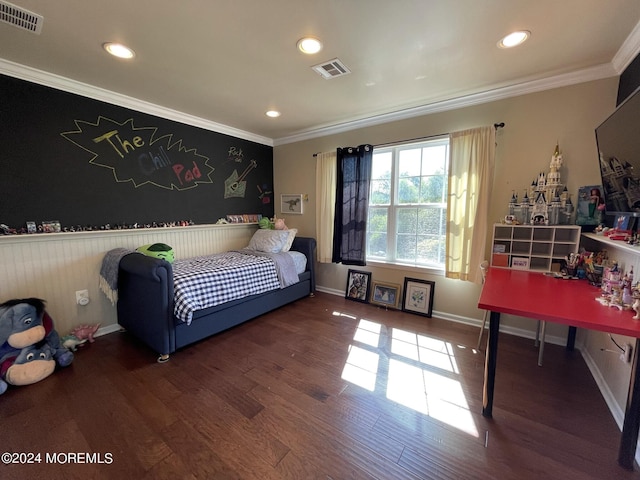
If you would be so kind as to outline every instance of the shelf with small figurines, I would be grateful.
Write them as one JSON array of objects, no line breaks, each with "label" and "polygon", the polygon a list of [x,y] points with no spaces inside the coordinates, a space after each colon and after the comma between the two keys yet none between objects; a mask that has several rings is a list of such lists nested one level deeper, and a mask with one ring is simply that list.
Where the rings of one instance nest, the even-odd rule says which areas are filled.
[{"label": "shelf with small figurines", "polygon": [[640,319],[640,294],[639,285],[634,279],[634,272],[638,272],[640,268],[640,246],[637,242],[636,236],[629,233],[610,230],[606,232],[600,231],[596,233],[583,233],[581,246],[588,251],[601,250],[607,258],[603,269],[601,282],[601,296],[596,298],[598,302],[606,306],[635,312],[634,319]]},{"label": "shelf with small figurines", "polygon": [[618,236],[606,235],[603,233],[582,233],[582,237],[602,244],[611,247],[636,254],[640,254],[640,243],[636,243],[635,237],[630,244],[630,241],[626,237],[623,239],[612,239],[615,238],[621,238]]}]

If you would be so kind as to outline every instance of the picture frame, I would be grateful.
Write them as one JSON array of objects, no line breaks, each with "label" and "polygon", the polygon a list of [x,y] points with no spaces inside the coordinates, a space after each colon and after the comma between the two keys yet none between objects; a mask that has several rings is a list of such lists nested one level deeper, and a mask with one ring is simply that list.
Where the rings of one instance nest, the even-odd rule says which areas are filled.
[{"label": "picture frame", "polygon": [[435,282],[431,281],[413,278],[405,277],[402,300],[402,311],[416,314],[428,317],[432,316]]},{"label": "picture frame", "polygon": [[576,224],[581,226],[598,225],[604,222],[605,208],[605,202],[602,191],[604,191],[602,185],[587,185],[579,187],[576,212]]},{"label": "picture frame", "polygon": [[401,286],[397,284],[384,282],[373,280],[371,290],[370,303],[389,308],[397,309],[400,302],[400,294]]},{"label": "picture frame", "polygon": [[371,274],[370,272],[354,270],[355,269],[348,269],[347,282],[345,293],[345,299],[366,303],[369,302],[371,283]]},{"label": "picture frame", "polygon": [[628,215],[621,215],[616,218],[616,223],[615,228],[618,230],[625,231],[629,229],[630,225],[630,221],[631,217]]},{"label": "picture frame", "polygon": [[303,214],[303,194],[282,194],[280,203],[281,209],[281,213],[288,214]]}]

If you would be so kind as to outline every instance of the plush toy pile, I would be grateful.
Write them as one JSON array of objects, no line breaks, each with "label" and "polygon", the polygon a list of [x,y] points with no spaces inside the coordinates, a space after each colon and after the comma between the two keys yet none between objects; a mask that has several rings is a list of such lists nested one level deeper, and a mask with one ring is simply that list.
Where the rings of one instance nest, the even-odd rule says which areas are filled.
[{"label": "plush toy pile", "polygon": [[288,228],[285,224],[284,219],[273,216],[275,217],[272,220],[267,217],[263,217],[258,223],[259,227],[263,229],[288,230]]},{"label": "plush toy pile", "polygon": [[71,364],[75,355],[61,344],[59,335],[54,328],[53,321],[45,310],[44,300],[35,298],[16,299],[0,304],[0,394],[4,393],[10,384],[19,386],[32,384],[41,380],[52,374],[57,366],[65,367]]}]

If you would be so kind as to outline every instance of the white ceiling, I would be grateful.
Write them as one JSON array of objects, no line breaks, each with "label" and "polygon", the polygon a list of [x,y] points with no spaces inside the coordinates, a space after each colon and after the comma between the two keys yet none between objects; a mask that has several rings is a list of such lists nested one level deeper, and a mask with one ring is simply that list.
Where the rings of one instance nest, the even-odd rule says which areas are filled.
[{"label": "white ceiling", "polygon": [[[275,145],[342,129],[509,95],[620,74],[640,49],[640,0],[178,0],[14,0],[10,2],[45,17],[40,36],[0,22],[0,72],[29,79],[102,99],[113,93],[114,103],[126,104],[132,98],[146,102],[139,109],[154,114],[156,106],[182,115],[196,125],[229,127],[229,132]],[[327,81],[312,70],[311,66],[338,57],[353,73]],[[532,31],[530,40],[518,48],[503,51],[495,45],[502,36],[518,28]],[[124,61],[108,56],[100,46],[107,41],[124,42],[138,53],[134,60]],[[321,39],[325,48],[315,56],[305,56],[296,49],[296,41],[306,34]],[[264,115],[268,109],[277,109],[283,114],[274,120]]]}]

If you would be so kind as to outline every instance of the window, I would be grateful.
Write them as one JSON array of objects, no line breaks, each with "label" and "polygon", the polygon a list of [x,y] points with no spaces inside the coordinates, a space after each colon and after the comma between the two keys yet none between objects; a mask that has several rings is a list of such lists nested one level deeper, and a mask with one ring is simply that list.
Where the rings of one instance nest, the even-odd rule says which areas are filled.
[{"label": "window", "polygon": [[447,214],[446,216],[449,151],[449,138],[445,137],[419,143],[408,144],[374,150],[372,164],[367,230],[367,260],[444,270],[445,260]]}]

